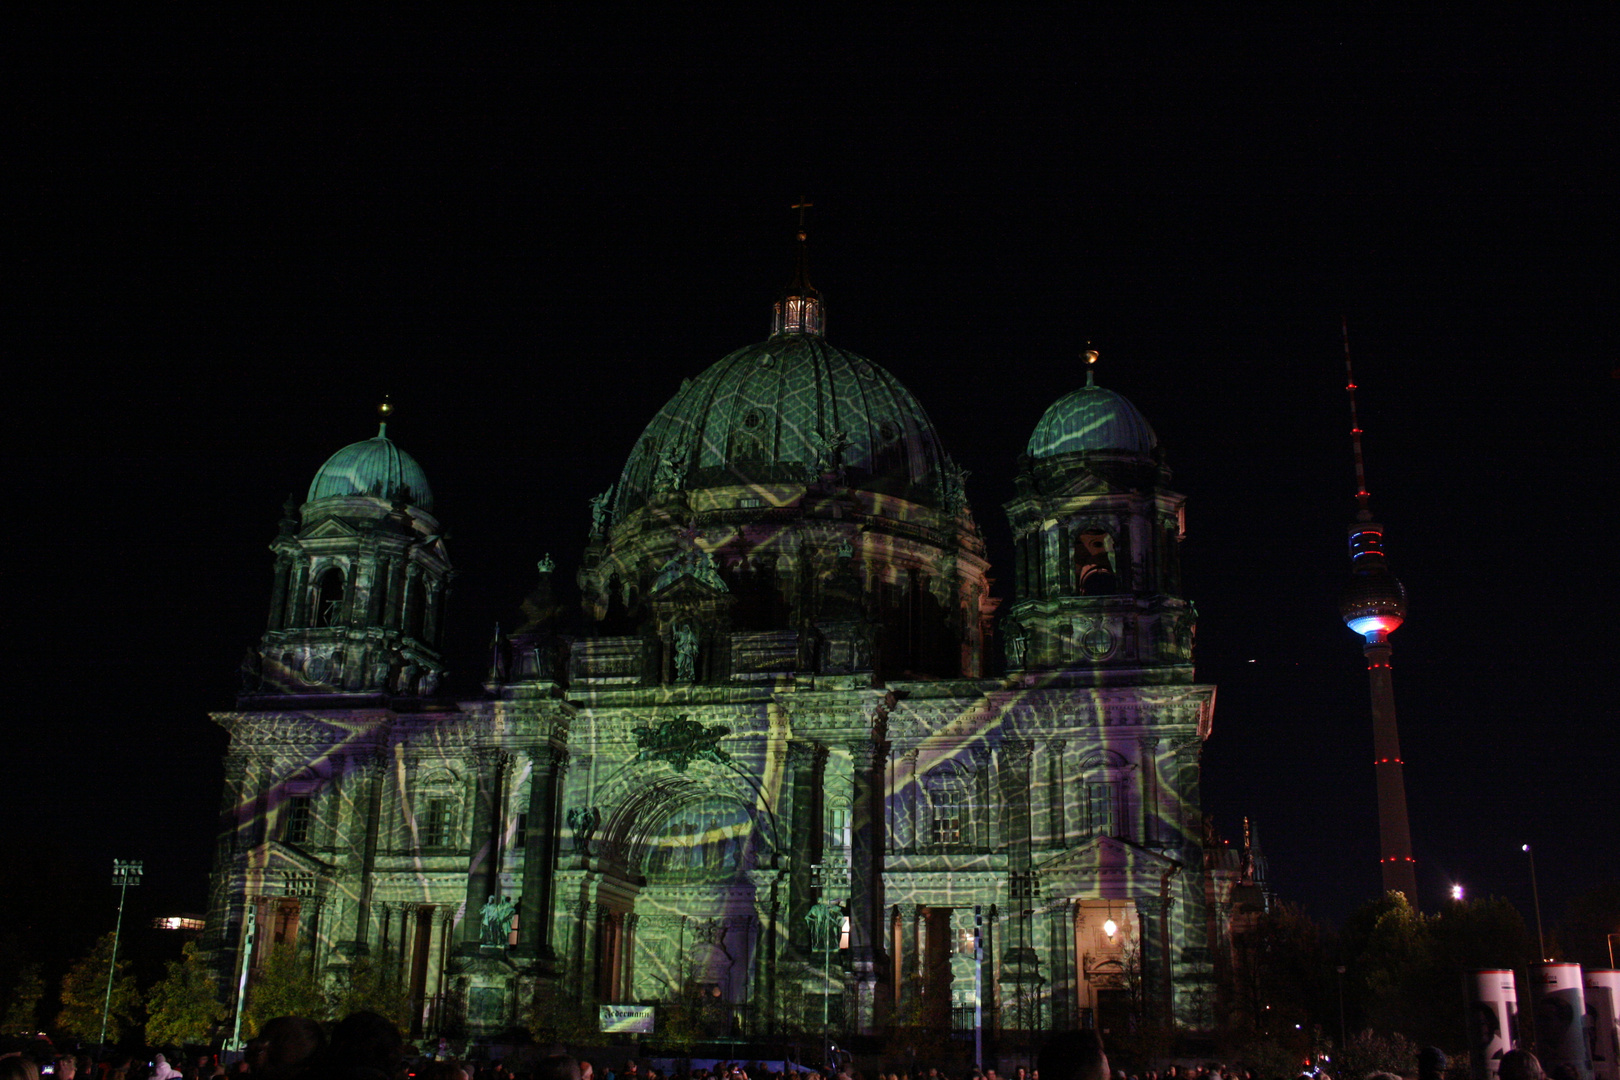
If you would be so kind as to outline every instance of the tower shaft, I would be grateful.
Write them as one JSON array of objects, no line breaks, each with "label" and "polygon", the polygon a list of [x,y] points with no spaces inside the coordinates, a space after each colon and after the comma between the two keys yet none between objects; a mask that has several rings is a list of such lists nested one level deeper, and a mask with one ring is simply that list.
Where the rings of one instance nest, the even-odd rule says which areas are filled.
[{"label": "tower shaft", "polygon": [[1417,895],[1404,781],[1404,767],[1401,755],[1392,684],[1391,649],[1387,640],[1368,643],[1363,650],[1367,660],[1374,735],[1375,765],[1380,833],[1380,863],[1384,891],[1399,891],[1415,905]]}]

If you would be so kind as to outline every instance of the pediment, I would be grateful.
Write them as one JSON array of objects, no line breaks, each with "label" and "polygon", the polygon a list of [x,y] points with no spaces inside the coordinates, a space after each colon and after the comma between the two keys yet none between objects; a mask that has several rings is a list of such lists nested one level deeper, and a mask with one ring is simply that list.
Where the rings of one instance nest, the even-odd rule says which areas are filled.
[{"label": "pediment", "polygon": [[334,867],[297,848],[278,840],[273,840],[264,845],[265,859],[263,870],[267,877],[272,873],[286,879],[289,874],[319,877],[329,876],[333,871]]},{"label": "pediment", "polygon": [[1181,863],[1165,853],[1113,837],[1092,837],[1072,849],[1054,854],[1043,862],[1036,862],[1034,869],[1045,879],[1086,878],[1091,879],[1105,875],[1158,875],[1181,868]]},{"label": "pediment", "polygon": [[299,539],[304,541],[337,538],[355,538],[361,535],[359,528],[347,520],[335,516],[325,518],[309,527],[299,534]]}]

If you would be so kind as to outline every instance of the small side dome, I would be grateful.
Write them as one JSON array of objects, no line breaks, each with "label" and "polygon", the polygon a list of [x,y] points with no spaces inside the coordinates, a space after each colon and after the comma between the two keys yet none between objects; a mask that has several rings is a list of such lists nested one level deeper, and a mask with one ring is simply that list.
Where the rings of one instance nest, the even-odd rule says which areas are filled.
[{"label": "small side dome", "polygon": [[1151,454],[1157,444],[1156,436],[1147,421],[1131,402],[1122,396],[1089,383],[1051,405],[1038,423],[1029,441],[1027,451],[1033,458],[1045,458],[1073,452],[1107,451],[1144,455]]},{"label": "small side dome", "polygon": [[432,511],[433,496],[425,474],[417,462],[387,438],[385,423],[376,437],[346,446],[330,457],[314,476],[307,498],[310,502],[335,496],[370,496],[385,500],[402,500],[425,511]]}]

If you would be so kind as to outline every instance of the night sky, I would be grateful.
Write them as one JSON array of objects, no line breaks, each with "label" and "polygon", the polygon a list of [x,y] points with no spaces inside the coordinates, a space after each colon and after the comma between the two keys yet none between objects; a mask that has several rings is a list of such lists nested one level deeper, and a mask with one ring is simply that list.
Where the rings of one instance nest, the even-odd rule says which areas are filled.
[{"label": "night sky", "polygon": [[1523,842],[1534,843],[1548,927],[1577,892],[1620,876],[1615,523],[1617,440],[1615,86],[1599,28],[1565,21],[1486,26],[1412,21],[1373,26],[1323,14],[1247,25],[1107,26],[1066,15],[961,23],[919,6],[885,26],[802,15],[569,29],[556,25],[400,38],[143,33],[9,41],[10,249],[5,744],[12,794],[0,819],[8,923],[65,950],[111,925],[110,859],[145,858],[135,914],[203,910],[225,738],[205,714],[232,707],[242,652],[264,628],[279,507],[337,448],[372,435],[381,393],[399,407],[388,433],[428,471],[458,573],[449,620],[453,691],[476,696],[494,623],[511,622],[545,552],[570,582],[589,525],[587,498],[612,484],[640,430],[686,378],[768,332],[769,305],[790,275],[791,203],[809,197],[813,279],[827,297],[829,341],[882,363],[914,392],[959,462],[1005,598],[1013,576],[1004,502],[1025,440],[1047,405],[1082,383],[1087,340],[1102,352],[1097,381],[1128,396],[1154,424],[1187,503],[1186,592],[1199,605],[1198,677],[1220,687],[1205,763],[1205,808],[1234,842],[1252,818],[1279,894],[1335,921],[1379,888],[1371,731],[1360,642],[1338,620],[1353,488],[1339,323],[1349,318],[1374,506],[1412,610],[1394,640],[1395,683],[1423,905],[1436,908],[1452,880],[1533,909]]}]

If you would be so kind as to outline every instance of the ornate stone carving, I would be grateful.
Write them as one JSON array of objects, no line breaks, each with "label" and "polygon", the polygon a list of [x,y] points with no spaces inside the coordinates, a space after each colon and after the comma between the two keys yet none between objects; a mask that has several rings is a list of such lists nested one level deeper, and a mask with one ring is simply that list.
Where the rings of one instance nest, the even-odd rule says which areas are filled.
[{"label": "ornate stone carving", "polygon": [[717,744],[732,732],[724,725],[705,726],[683,714],[675,719],[632,729],[638,750],[636,761],[665,761],[679,772],[684,772],[693,760],[705,760],[722,765],[730,763],[731,756]]}]

